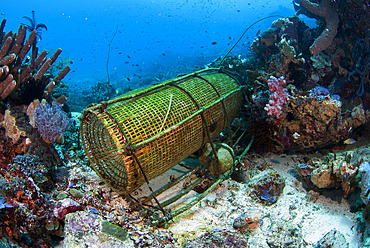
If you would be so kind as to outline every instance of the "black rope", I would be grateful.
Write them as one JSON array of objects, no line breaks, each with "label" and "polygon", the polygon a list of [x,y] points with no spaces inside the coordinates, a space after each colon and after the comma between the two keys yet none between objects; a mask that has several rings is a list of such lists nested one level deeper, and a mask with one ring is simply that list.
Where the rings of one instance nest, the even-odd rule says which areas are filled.
[{"label": "black rope", "polygon": [[113,40],[114,39],[116,34],[118,30],[118,26],[117,24],[116,29],[112,37],[112,38],[109,43],[108,48],[107,60],[106,65],[106,69],[108,81],[109,84],[110,82],[110,80],[108,67],[110,56],[110,50],[111,44]]},{"label": "black rope", "polygon": [[268,18],[276,17],[280,17],[283,18],[283,16],[277,15],[270,15],[272,16],[268,16],[258,20],[251,24],[251,25],[247,27],[243,33],[237,41],[226,54],[222,59],[218,66],[219,68],[221,65],[229,54],[240,41],[248,30],[253,26],[259,22]]}]

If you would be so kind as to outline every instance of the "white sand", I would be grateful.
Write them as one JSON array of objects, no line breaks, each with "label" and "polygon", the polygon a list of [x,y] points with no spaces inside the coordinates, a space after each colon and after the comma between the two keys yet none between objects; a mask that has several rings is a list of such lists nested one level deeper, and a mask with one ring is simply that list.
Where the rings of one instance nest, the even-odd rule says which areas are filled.
[{"label": "white sand", "polygon": [[[247,194],[247,185],[230,180],[225,181],[204,199],[188,211],[175,218],[169,228],[179,240],[180,243],[187,239],[193,239],[200,236],[204,232],[219,229],[223,229],[232,231],[236,231],[232,226],[234,219],[244,212],[248,209],[253,208],[261,209],[264,217],[262,217],[263,223],[260,228],[248,236],[251,247],[269,247],[266,242],[266,234],[274,238],[274,232],[268,231],[272,228],[282,227],[282,230],[289,228],[293,228],[300,229],[304,240],[306,247],[312,247],[327,233],[335,228],[345,236],[347,242],[351,248],[359,247],[359,238],[356,231],[356,215],[349,212],[349,207],[345,200],[339,203],[321,195],[317,197],[315,202],[311,199],[301,185],[293,176],[288,173],[288,170],[293,169],[294,161],[297,161],[297,156],[282,156],[272,155],[266,160],[270,168],[276,170],[285,180],[286,185],[282,194],[277,202],[270,206],[265,206],[252,200]],[[275,239],[279,240],[281,233],[276,233]],[[190,198],[196,193],[192,192],[185,198]],[[255,162],[263,163],[262,159]]]}]

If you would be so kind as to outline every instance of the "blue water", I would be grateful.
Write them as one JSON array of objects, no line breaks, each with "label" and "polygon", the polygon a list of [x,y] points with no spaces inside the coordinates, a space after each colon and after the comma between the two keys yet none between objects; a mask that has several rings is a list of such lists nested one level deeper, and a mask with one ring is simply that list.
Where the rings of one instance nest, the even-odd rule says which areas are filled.
[{"label": "blue water", "polygon": [[[37,22],[46,24],[48,30],[42,32],[42,40],[37,43],[40,48],[53,52],[58,48],[64,49],[59,59],[69,58],[73,60],[72,69],[63,82],[72,85],[85,86],[89,84],[94,84],[99,80],[107,80],[107,73],[106,66],[107,62],[108,46],[116,30],[116,35],[111,43],[110,56],[108,67],[112,83],[125,82],[129,85],[132,80],[147,76],[159,77],[172,70],[188,70],[197,66],[202,66],[225,54],[249,25],[258,19],[271,15],[277,15],[288,16],[294,14],[292,0],[271,1],[267,0],[119,0],[102,1],[72,0],[55,1],[46,0],[8,0],[2,2],[0,7],[1,17],[7,19],[6,31],[12,30],[16,32],[21,22],[26,22],[21,16],[31,16],[31,10],[35,10]],[[249,30],[241,42],[232,53],[243,55],[246,51],[245,46],[252,41],[259,29],[264,30],[270,27],[272,22],[278,18],[271,18],[259,23]]]}]

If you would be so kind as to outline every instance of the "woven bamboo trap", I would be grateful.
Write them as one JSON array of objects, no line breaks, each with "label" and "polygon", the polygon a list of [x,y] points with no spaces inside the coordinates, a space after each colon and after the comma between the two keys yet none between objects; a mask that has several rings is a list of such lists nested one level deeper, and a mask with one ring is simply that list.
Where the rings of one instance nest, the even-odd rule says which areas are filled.
[{"label": "woven bamboo trap", "polygon": [[144,89],[132,91],[116,99],[93,106],[84,110],[81,120],[80,134],[83,146],[92,167],[102,180],[118,193],[129,194],[147,181],[160,175],[199,149],[206,143],[215,138],[225,129],[236,116],[241,104],[241,90],[235,79],[218,69],[208,69],[173,79]]}]

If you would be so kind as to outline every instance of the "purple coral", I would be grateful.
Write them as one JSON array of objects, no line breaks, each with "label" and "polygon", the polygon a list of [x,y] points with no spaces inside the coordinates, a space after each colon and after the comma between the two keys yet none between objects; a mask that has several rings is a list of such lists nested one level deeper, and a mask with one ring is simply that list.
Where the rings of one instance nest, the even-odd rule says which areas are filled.
[{"label": "purple coral", "polygon": [[34,119],[35,123],[35,126],[39,132],[41,137],[45,140],[52,142],[54,142],[60,139],[63,133],[63,132],[67,130],[70,124],[70,120],[62,110],[62,106],[63,105],[53,101],[51,105],[43,101],[36,106],[35,111],[35,115]]},{"label": "purple coral", "polygon": [[270,100],[268,104],[267,103],[264,109],[269,112],[267,113],[270,115],[275,115],[278,119],[282,111],[283,104],[287,103],[287,102],[289,95],[286,89],[282,86],[287,83],[286,82],[283,76],[278,79],[272,75],[268,81],[268,83],[269,89],[271,93],[270,96]]},{"label": "purple coral", "polygon": [[328,89],[324,87],[320,86],[317,86],[310,91],[310,95],[311,97],[316,99],[321,102],[330,95],[330,93]]}]

